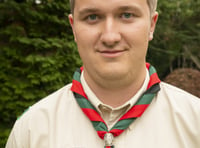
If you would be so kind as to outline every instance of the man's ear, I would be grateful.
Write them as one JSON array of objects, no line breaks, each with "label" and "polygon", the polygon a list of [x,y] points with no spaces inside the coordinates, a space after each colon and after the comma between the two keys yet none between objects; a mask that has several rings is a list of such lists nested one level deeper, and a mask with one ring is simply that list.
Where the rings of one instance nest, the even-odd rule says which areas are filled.
[{"label": "man's ear", "polygon": [[150,42],[153,38],[153,36],[155,29],[158,18],[158,12],[155,11],[153,15],[151,17],[151,23],[149,36],[149,40]]},{"label": "man's ear", "polygon": [[76,41],[76,37],[74,27],[74,22],[73,15],[71,14],[69,14],[68,17],[70,24],[73,32],[75,43]]}]

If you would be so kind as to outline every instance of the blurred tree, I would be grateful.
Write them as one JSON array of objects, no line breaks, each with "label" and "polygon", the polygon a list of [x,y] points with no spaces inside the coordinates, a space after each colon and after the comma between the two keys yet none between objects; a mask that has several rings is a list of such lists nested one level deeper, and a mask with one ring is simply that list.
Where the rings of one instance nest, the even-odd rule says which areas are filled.
[{"label": "blurred tree", "polygon": [[[154,40],[150,43],[150,47],[148,53],[147,60],[157,67],[159,73],[161,78],[164,78],[170,71],[170,67],[174,69],[182,65],[179,63],[183,63],[183,59],[190,59],[185,52],[184,47],[187,47],[193,56],[194,55],[200,61],[200,51],[199,47],[200,39],[200,14],[199,16],[200,10],[200,1],[196,0],[184,0],[178,1],[170,0],[168,1],[158,1],[158,7],[159,17],[157,27],[154,36]],[[198,67],[193,64],[192,66],[198,69]],[[181,56],[182,60],[179,62]],[[188,67],[187,63],[185,66]]]},{"label": "blurred tree", "polygon": [[11,127],[16,119],[27,107],[61,87],[70,82],[74,70],[81,64],[73,38],[72,32],[68,20],[69,5],[68,0],[62,0],[55,2],[42,1],[42,4],[37,4],[33,1],[22,2],[10,0],[0,4],[0,79],[0,134],[0,147],[4,147],[5,141]]}]

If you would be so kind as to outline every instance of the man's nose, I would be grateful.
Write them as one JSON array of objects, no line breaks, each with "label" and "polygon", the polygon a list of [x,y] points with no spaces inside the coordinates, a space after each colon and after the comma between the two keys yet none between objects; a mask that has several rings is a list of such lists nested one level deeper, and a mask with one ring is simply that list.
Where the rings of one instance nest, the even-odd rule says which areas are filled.
[{"label": "man's nose", "polygon": [[121,39],[121,35],[119,31],[120,29],[119,30],[119,26],[116,21],[112,18],[107,18],[104,23],[102,29],[101,37],[100,39],[102,43],[106,46],[111,47],[115,46]]}]

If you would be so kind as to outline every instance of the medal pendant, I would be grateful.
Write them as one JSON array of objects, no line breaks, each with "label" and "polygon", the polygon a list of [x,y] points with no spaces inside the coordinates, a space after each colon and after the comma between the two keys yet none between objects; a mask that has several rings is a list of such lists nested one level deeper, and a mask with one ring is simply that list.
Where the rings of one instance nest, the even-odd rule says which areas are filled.
[{"label": "medal pendant", "polygon": [[112,133],[107,133],[104,135],[105,147],[108,148],[114,148],[113,143],[112,145],[114,138],[114,137]]}]

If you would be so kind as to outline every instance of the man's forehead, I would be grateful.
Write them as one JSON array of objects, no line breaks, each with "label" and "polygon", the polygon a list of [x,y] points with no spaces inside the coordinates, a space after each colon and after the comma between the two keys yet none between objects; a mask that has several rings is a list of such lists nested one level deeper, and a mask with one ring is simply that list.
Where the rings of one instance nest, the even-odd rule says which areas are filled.
[{"label": "man's forehead", "polygon": [[144,5],[146,4],[147,7],[147,3],[146,0],[76,0],[76,2],[75,9],[79,11],[90,9],[102,9],[100,8],[105,9],[131,9],[129,8],[136,9],[143,9]]}]

